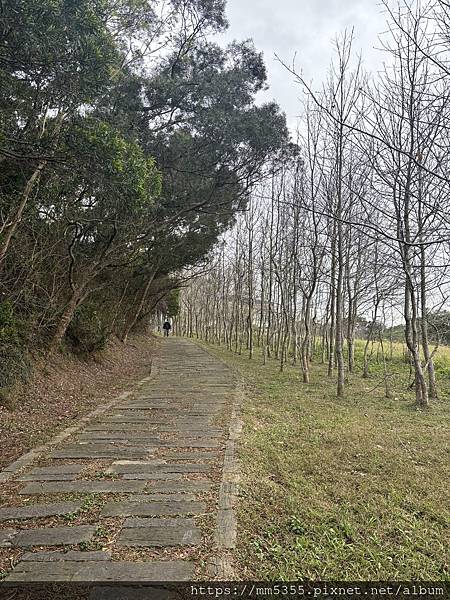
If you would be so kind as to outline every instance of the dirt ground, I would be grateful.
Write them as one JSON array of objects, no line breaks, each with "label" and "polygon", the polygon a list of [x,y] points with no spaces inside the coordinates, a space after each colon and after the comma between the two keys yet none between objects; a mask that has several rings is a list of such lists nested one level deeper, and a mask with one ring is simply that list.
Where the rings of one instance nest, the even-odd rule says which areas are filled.
[{"label": "dirt ground", "polygon": [[151,372],[153,355],[158,342],[155,336],[141,335],[130,338],[126,345],[116,340],[112,341],[104,352],[93,357],[82,358],[67,354],[53,355],[50,363],[48,358],[40,357],[36,359],[34,371],[30,380],[17,391],[10,407],[0,406],[0,437],[2,450],[0,458],[0,468],[6,466],[28,451],[74,423],[81,417],[117,396],[123,391],[135,386],[138,380],[145,377]]}]

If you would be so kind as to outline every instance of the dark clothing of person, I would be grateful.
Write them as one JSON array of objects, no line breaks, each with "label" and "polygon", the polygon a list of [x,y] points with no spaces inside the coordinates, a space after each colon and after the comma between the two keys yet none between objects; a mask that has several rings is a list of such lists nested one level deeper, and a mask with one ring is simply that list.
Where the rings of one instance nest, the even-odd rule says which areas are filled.
[{"label": "dark clothing of person", "polygon": [[163,325],[164,334],[167,338],[169,335],[169,333],[171,329],[171,325],[170,322],[166,321]]}]

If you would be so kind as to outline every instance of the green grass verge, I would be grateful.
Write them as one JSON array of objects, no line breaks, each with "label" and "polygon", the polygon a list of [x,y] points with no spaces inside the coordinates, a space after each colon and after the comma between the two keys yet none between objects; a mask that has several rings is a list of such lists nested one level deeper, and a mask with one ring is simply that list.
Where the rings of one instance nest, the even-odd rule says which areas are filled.
[{"label": "green grass verge", "polygon": [[[244,429],[240,445],[242,480],[238,510],[238,545],[236,553],[237,576],[262,580],[294,580],[304,578],[327,580],[440,580],[448,579],[448,454],[448,413],[445,400],[438,401],[429,412],[415,411],[410,391],[395,390],[392,400],[383,398],[383,386],[374,390],[375,380],[353,376],[345,400],[337,400],[335,393],[335,381],[328,379],[323,365],[313,365],[310,385],[302,384],[298,367],[289,366],[282,374],[276,361],[263,366],[258,356],[251,361],[247,357],[235,355],[220,347],[208,345],[208,349],[241,373],[245,392],[243,408]],[[448,396],[448,389],[443,391],[442,397]]]}]

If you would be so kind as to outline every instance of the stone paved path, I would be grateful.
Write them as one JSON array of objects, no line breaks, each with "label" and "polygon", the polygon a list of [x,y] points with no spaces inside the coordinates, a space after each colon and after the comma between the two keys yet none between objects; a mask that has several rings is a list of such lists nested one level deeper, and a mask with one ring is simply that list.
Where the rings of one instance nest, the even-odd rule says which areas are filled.
[{"label": "stone paved path", "polygon": [[83,425],[78,431],[31,464],[19,469],[12,480],[19,483],[17,502],[0,508],[0,546],[16,551],[17,563],[5,580],[11,582],[48,581],[151,581],[184,580],[206,576],[205,564],[218,549],[216,536],[230,519],[230,500],[226,493],[230,484],[223,481],[223,467],[231,462],[226,452],[231,413],[236,386],[235,377],[228,367],[190,341],[171,338],[162,342],[156,358],[156,372],[127,397]]}]

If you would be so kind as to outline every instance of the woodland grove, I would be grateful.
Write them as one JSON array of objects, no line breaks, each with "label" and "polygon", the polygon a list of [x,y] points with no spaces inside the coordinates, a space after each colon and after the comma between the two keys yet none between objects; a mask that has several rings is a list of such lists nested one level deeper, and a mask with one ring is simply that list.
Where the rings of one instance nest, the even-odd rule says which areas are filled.
[{"label": "woodland grove", "polygon": [[227,28],[223,0],[42,0],[7,0],[0,5],[0,387],[7,388],[28,372],[28,348],[56,349],[64,342],[73,349],[88,352],[102,348],[111,334],[123,339],[162,302],[171,303],[170,291],[178,285],[174,273],[197,264],[231,223],[237,210],[242,210],[267,158],[283,151],[289,143],[284,116],[274,102],[255,106],[255,94],[267,85],[264,62],[250,41],[236,42],[223,49],[213,41],[214,34]]}]

